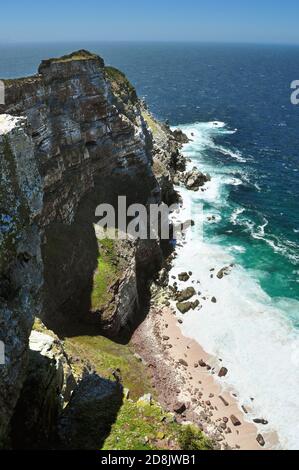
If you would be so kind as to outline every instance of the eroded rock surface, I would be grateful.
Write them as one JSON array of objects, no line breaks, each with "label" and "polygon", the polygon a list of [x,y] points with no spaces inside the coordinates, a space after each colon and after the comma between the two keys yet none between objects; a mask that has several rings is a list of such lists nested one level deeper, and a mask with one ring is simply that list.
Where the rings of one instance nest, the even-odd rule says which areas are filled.
[{"label": "eroded rock surface", "polygon": [[[12,417],[25,381],[30,380],[33,364],[41,362],[41,370],[46,357],[39,351],[30,351],[28,345],[34,317],[40,316],[49,328],[61,333],[88,333],[91,327],[103,328],[103,317],[93,310],[91,304],[95,273],[98,268],[99,245],[94,228],[96,207],[102,203],[110,204],[117,209],[118,195],[126,196],[128,205],[135,203],[147,205],[162,201],[168,202],[175,199],[173,181],[176,171],[184,171],[184,160],[178,151],[184,137],[180,134],[172,134],[169,128],[157,125],[163,132],[154,138],[144,114],[144,108],[132,86],[121,72],[106,66],[100,57],[83,50],[61,58],[43,61],[36,76],[14,80],[5,80],[5,105],[0,105],[0,155],[1,161],[0,194],[0,340],[5,343],[6,363],[0,367],[0,445],[5,446]],[[130,260],[118,283],[114,285],[113,310],[105,325],[114,335],[132,318],[142,300],[148,279],[161,266],[162,252],[158,239],[136,243],[132,248]],[[49,380],[56,380],[52,374],[53,368],[49,363]],[[159,162],[153,170],[154,161]],[[38,406],[39,394],[35,398]]]}]

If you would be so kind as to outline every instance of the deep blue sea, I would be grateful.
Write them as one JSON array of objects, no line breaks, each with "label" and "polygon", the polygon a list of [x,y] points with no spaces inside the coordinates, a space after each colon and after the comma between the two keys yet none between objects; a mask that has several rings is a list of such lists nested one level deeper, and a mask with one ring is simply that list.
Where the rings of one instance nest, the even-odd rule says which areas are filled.
[{"label": "deep blue sea", "polygon": [[[254,340],[239,364],[230,363],[233,375],[234,368],[239,378],[247,363],[260,375],[271,359],[275,362],[265,383],[260,382],[260,402],[272,417],[274,429],[284,428],[283,422],[288,421],[291,434],[285,428],[281,434],[284,445],[299,449],[298,438],[293,438],[299,417],[299,405],[297,397],[290,389],[298,390],[299,376],[289,380],[292,370],[298,369],[299,361],[298,339],[299,315],[299,107],[291,104],[291,82],[299,79],[299,46],[189,44],[77,43],[79,44],[21,45],[0,46],[0,78],[17,77],[35,73],[41,60],[48,57],[58,56],[80,48],[90,49],[103,57],[107,65],[113,65],[124,71],[135,86],[140,96],[146,99],[150,109],[158,118],[169,121],[172,126],[182,126],[195,141],[184,149],[195,165],[211,174],[213,183],[207,195],[193,204],[203,203],[205,214],[215,216],[215,222],[205,225],[205,239],[215,248],[231,255],[234,261],[256,285],[256,289],[241,276],[239,282],[239,296],[250,293],[252,301],[264,294],[259,307],[253,311],[261,318],[266,311],[268,322],[255,323],[259,331],[250,330],[251,338],[263,332],[258,345]],[[258,348],[269,355],[265,364],[250,361]],[[214,351],[215,346],[207,340],[206,346],[209,352],[218,353],[225,357],[225,346],[232,355],[230,348],[223,341],[223,350]],[[285,370],[276,363],[290,360],[292,365]],[[251,381],[258,381],[258,375],[248,374]],[[232,383],[238,388],[238,380],[232,376]],[[278,412],[272,416],[271,411],[276,405]],[[276,403],[283,397],[284,406]],[[271,344],[266,341],[270,335],[273,340]],[[233,335],[242,330],[241,324]],[[241,345],[237,353],[242,357]],[[269,399],[273,389],[273,402]],[[277,377],[277,383],[270,378]]]}]

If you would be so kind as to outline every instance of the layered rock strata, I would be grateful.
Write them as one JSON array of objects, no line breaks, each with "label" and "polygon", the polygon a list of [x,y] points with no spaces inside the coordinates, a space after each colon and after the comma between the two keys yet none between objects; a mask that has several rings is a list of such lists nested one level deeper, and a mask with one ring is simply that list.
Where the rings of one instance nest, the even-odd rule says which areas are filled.
[{"label": "layered rock strata", "polygon": [[[5,446],[13,414],[26,378],[31,377],[28,362],[32,354],[28,346],[30,333],[35,315],[41,317],[47,326],[60,334],[88,333],[93,328],[103,329],[103,312],[93,311],[91,301],[99,257],[99,245],[94,228],[96,207],[102,203],[110,204],[117,210],[118,196],[126,196],[128,205],[135,203],[147,205],[176,199],[172,181],[175,171],[185,165],[179,153],[181,135],[176,137],[166,126],[159,137],[154,137],[144,114],[144,108],[132,86],[121,72],[105,65],[101,58],[83,50],[60,58],[43,61],[37,75],[23,79],[5,80],[5,105],[0,105],[0,153],[1,163],[0,188],[0,339],[5,345],[5,365],[0,366],[0,445]],[[113,335],[133,319],[143,301],[147,281],[159,268],[163,259],[159,239],[138,242],[128,248],[130,260],[119,282],[114,285],[113,307],[111,315],[104,322],[104,326]]]}]

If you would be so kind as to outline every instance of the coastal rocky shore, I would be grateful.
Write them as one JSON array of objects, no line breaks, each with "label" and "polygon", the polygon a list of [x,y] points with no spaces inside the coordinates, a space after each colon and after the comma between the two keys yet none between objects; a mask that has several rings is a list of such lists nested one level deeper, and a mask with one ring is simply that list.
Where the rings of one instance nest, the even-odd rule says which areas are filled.
[{"label": "coastal rocky shore", "polygon": [[[168,244],[159,240],[98,240],[95,212],[100,203],[110,204],[117,210],[118,196],[126,196],[128,204],[180,203],[180,196],[176,188],[180,183],[192,191],[199,191],[210,178],[195,169],[189,171],[180,149],[189,139],[180,131],[174,131],[154,118],[123,73],[112,67],[107,67],[99,56],[81,50],[67,56],[43,61],[36,76],[5,81],[6,105],[0,105],[0,151],[1,163],[0,186],[0,339],[5,345],[5,364],[0,366],[0,448],[114,448],[175,449],[196,450],[218,448],[263,448],[266,442],[254,425],[246,423],[236,401],[227,397],[213,380],[213,366],[200,346],[183,337],[169,301],[163,297],[170,288],[180,312],[200,308],[191,285],[181,292],[170,286],[168,272],[173,254]],[[181,279],[189,280],[191,273],[181,273]],[[225,366],[216,373],[225,376]],[[123,433],[123,420],[128,429]]]}]

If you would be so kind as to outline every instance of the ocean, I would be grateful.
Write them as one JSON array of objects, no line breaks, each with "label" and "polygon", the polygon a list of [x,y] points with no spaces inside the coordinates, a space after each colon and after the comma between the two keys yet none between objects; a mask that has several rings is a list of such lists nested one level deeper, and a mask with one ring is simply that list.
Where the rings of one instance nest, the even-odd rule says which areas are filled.
[{"label": "ocean", "polygon": [[[0,78],[33,75],[42,59],[64,54],[80,48],[89,49],[100,54],[108,64],[119,68],[126,73],[155,116],[183,129],[193,141],[184,146],[184,152],[191,160],[190,167],[195,166],[212,176],[207,191],[191,194],[183,190],[184,200],[198,224],[204,218],[204,239],[194,228],[187,245],[180,249],[175,268],[192,271],[202,285],[201,289],[205,294],[217,296],[217,305],[208,304],[199,312],[192,312],[185,316],[184,332],[199,341],[207,352],[222,359],[229,370],[227,386],[236,390],[244,404],[253,409],[252,416],[267,419],[269,423],[265,430],[278,432],[282,448],[299,449],[299,286],[299,193],[298,182],[299,160],[299,107],[291,104],[291,82],[299,78],[299,48],[293,46],[142,43],[83,43],[77,44],[9,45],[0,47]],[[231,264],[235,266],[230,275],[221,280],[211,275],[211,269],[220,269]]]}]

